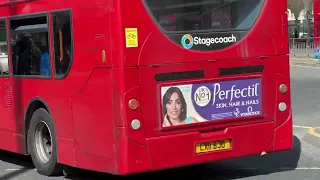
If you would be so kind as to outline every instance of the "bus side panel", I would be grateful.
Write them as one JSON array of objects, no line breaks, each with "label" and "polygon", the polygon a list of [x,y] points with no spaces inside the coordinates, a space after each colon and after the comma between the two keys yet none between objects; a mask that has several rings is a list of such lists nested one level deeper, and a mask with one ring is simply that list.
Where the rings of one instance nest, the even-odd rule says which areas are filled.
[{"label": "bus side panel", "polygon": [[[6,78],[0,78],[0,113],[1,117],[0,124],[0,137],[2,138],[2,142],[0,145],[0,149],[6,150],[18,153],[24,153],[24,139],[22,135],[17,133],[17,129],[21,129],[21,125],[16,118],[15,114],[16,110],[14,100],[12,94],[13,94],[12,89],[12,79]],[[19,107],[21,107],[20,104]]]},{"label": "bus side panel", "polygon": [[292,110],[290,107],[290,115],[286,121],[274,130],[274,151],[280,151],[292,149],[293,145],[293,125],[292,112],[291,114]]},{"label": "bus side panel", "polygon": [[76,151],[85,154],[107,158],[111,159],[115,159],[114,146],[114,113],[112,110],[113,103],[112,100],[111,81],[110,79],[112,71],[111,69],[103,68],[96,68],[93,72],[83,91],[80,93],[74,94],[72,99],[73,119],[74,123],[75,139]]},{"label": "bus side panel", "polygon": [[129,127],[125,128],[126,127],[117,127],[115,136],[116,142],[117,152],[117,174],[119,174],[123,175],[141,172],[147,172],[151,170],[150,163],[150,158],[148,150],[146,145],[145,145],[138,143],[130,138],[127,134],[128,130]]},{"label": "bus side panel", "polygon": [[21,154],[23,154],[25,153],[23,145],[24,143],[24,139],[22,135],[18,135],[13,132],[9,130],[0,130],[0,136],[2,140],[1,144],[0,145],[0,149]]},{"label": "bus side panel", "polygon": [[[67,87],[69,83],[73,92],[81,92],[86,84],[92,72],[94,67],[111,67],[111,50],[109,32],[109,16],[108,7],[105,5],[100,5],[98,6],[82,7],[73,9],[73,22],[74,50],[73,60],[69,75],[65,79],[68,83],[65,84]],[[105,50],[105,58],[104,59],[102,55]],[[105,59],[105,64],[102,60]]]},{"label": "bus side panel", "polygon": [[75,152],[76,160],[76,167],[88,170],[94,171],[107,173],[116,174],[116,161],[112,159],[105,158],[84,153],[82,152],[77,151]]},{"label": "bus side panel", "polygon": [[[71,88],[65,87],[65,82],[61,81],[53,81],[49,80],[45,81],[40,79],[24,79],[17,78],[13,79],[14,101],[15,110],[17,121],[24,123],[24,116],[30,104],[34,98],[41,99],[42,102],[47,106],[48,110],[52,117],[56,128],[57,143],[58,149],[58,158],[59,162],[72,165],[74,157],[69,154],[73,152],[74,148],[73,135],[74,135],[73,128],[71,107],[70,98],[70,91],[67,90]],[[23,124],[17,124],[17,129],[16,133],[23,135],[24,133]]]}]

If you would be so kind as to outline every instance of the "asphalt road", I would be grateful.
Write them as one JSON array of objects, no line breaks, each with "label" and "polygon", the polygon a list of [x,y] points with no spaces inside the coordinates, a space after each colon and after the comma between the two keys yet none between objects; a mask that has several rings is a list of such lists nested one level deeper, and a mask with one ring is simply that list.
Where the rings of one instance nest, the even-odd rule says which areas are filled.
[{"label": "asphalt road", "polygon": [[291,95],[293,106],[293,110],[294,124],[304,126],[320,126],[320,68],[305,67],[299,66],[291,66],[291,81],[292,95]]},{"label": "asphalt road", "polygon": [[[307,134],[308,127],[315,127],[320,126],[320,96],[320,69],[301,67],[291,67],[292,83],[291,85],[292,91],[293,115],[294,119],[294,147],[291,151],[268,154],[264,156],[258,156],[248,157],[212,163],[210,164],[151,173],[137,175],[124,178],[86,171],[78,171],[77,177],[69,178],[78,180],[83,179],[88,179],[92,180],[99,179],[109,179],[116,180],[123,179],[130,180],[143,178],[154,179],[195,179],[199,180],[234,179],[241,179],[245,180],[258,179],[282,180],[291,179],[289,180],[313,179],[317,180],[320,179],[320,149],[305,138]],[[66,179],[62,177],[47,178],[40,175],[35,171],[33,166],[29,157],[18,155],[11,153],[0,151],[0,180],[15,179],[19,180]]]}]

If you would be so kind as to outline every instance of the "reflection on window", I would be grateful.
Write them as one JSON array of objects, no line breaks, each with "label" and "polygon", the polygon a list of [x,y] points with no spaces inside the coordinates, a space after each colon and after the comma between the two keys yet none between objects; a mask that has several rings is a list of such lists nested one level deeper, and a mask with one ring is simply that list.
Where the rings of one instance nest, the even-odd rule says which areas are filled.
[{"label": "reflection on window", "polygon": [[227,29],[231,28],[238,29],[247,29],[251,28],[259,14],[265,0],[145,0],[145,3],[148,7],[160,26],[167,31],[178,31],[199,30],[222,29]]},{"label": "reflection on window", "polygon": [[72,44],[71,23],[71,12],[69,11],[60,11],[62,12],[57,12],[53,13],[53,31],[54,35],[55,63],[55,72],[57,77],[62,77],[66,75],[67,74],[71,64],[72,52],[73,49]]},{"label": "reflection on window", "polygon": [[48,39],[48,28],[46,15],[42,17],[29,18],[25,19],[13,20],[9,23],[11,23],[11,39],[12,55],[13,75],[33,75],[50,76],[49,44]]},{"label": "reflection on window", "polygon": [[6,34],[7,36],[6,29],[6,25],[5,20],[0,20],[0,75],[3,76],[8,76],[9,74],[8,58],[7,45],[7,39]]}]

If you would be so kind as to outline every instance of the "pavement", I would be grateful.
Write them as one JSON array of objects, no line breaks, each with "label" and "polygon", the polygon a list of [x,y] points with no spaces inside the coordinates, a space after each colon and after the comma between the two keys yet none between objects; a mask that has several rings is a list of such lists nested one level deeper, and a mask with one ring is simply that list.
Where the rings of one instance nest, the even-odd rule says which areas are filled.
[{"label": "pavement", "polygon": [[291,56],[290,59],[291,64],[296,65],[308,66],[313,67],[319,67],[320,65],[320,59],[318,60],[313,57],[303,57],[295,56]]},{"label": "pavement", "polygon": [[204,165],[193,166],[156,172],[150,173],[146,173],[124,177],[113,176],[101,173],[92,172],[83,170],[78,170],[75,176],[71,178],[57,177],[53,177],[49,178],[39,175],[32,164],[30,157],[15,154],[3,151],[0,151],[0,180],[42,180],[49,179],[58,180],[62,179],[87,180],[98,180],[102,179],[119,180],[125,179],[130,180],[140,179],[144,178],[149,179],[184,179],[211,180],[230,179],[253,180],[288,180],[302,180],[300,179],[316,180],[320,179],[320,88],[320,67],[316,67],[318,62],[312,58],[291,58],[291,91],[294,127],[293,128],[293,146],[292,150],[267,154],[264,156],[255,156],[245,157],[215,162]]}]

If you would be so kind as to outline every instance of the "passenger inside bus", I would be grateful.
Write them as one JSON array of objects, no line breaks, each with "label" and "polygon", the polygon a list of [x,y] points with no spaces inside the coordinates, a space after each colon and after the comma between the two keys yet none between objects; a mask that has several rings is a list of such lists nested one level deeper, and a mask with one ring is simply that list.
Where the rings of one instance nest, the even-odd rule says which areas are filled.
[{"label": "passenger inside bus", "polygon": [[48,43],[48,39],[47,38],[43,38],[41,42],[42,42],[41,46],[40,46],[42,53],[42,55],[40,59],[40,75],[43,76],[50,76],[50,64],[49,51],[48,47],[49,47]]},{"label": "passenger inside bus", "polygon": [[[50,67],[48,52],[49,52],[48,33],[48,27],[47,20],[46,16],[41,16],[37,17],[31,17],[19,19],[10,20],[12,54],[13,70],[14,75],[50,75],[49,71]],[[40,74],[40,69],[43,71]]]},{"label": "passenger inside bus", "polygon": [[[14,63],[16,66],[16,68],[14,68],[16,75],[40,75],[40,65],[41,57],[44,53],[40,50],[41,44],[41,42],[37,39],[41,37],[33,38],[35,37],[28,33],[24,33],[26,34],[19,34],[18,40],[14,46],[13,44],[13,51]],[[33,40],[36,39],[36,41]],[[46,46],[48,45],[43,45]]]}]

